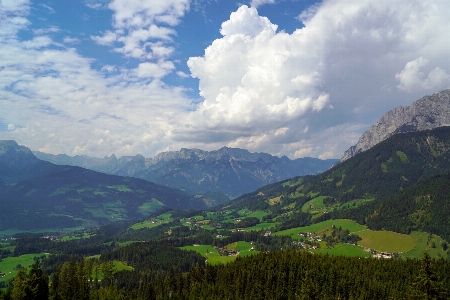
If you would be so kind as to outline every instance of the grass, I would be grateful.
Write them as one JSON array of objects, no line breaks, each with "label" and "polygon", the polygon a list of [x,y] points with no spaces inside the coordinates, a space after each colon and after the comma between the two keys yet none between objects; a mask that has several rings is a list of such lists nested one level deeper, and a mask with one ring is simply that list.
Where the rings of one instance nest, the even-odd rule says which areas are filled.
[{"label": "grass", "polygon": [[308,226],[302,227],[298,227],[276,232],[272,235],[279,236],[292,236],[293,239],[299,240],[302,238],[298,234],[301,232],[314,232],[318,235],[322,234],[331,229],[332,226],[341,227],[344,229],[349,229],[350,233],[359,232],[367,228],[366,226],[358,224],[354,221],[345,219],[338,219],[334,220],[329,220]]},{"label": "grass", "polygon": [[[328,197],[326,196],[319,196],[305,203],[302,207],[302,211],[305,212],[309,212],[311,213],[325,209],[325,205],[323,204],[323,200]],[[311,208],[311,206],[315,207],[315,209]]]},{"label": "grass", "polygon": [[124,271],[133,271],[134,269],[133,267],[129,266],[125,263],[120,261],[115,260],[114,263],[115,272]]},{"label": "grass", "polygon": [[281,200],[281,196],[277,196],[279,197],[275,197],[268,200],[269,205],[273,206],[274,205],[280,203]]},{"label": "grass", "polygon": [[363,247],[359,246],[352,245],[346,244],[340,244],[336,246],[336,247],[328,249],[320,248],[312,251],[315,253],[321,254],[338,255],[357,257],[368,257],[373,256],[369,253],[364,251]]},{"label": "grass", "polygon": [[288,181],[285,182],[281,185],[284,187],[289,186],[293,186],[300,185],[302,183],[303,179],[304,178],[299,178],[296,182]]},{"label": "grass", "polygon": [[40,254],[28,254],[16,257],[8,257],[3,259],[0,263],[0,271],[5,274],[7,275],[1,278],[0,277],[0,282],[8,281],[12,279],[16,276],[17,272],[16,265],[20,265],[23,267],[28,268],[32,265],[34,261],[34,257],[38,257],[44,255],[46,255],[42,253]]},{"label": "grass", "polygon": [[129,228],[136,230],[138,229],[145,228],[151,228],[156,227],[162,224],[168,223],[174,220],[171,217],[171,213],[166,213],[158,216],[142,222],[133,224]]},{"label": "grass", "polygon": [[402,163],[408,163],[409,161],[409,160],[406,154],[401,151],[396,151],[397,156],[399,157]]},{"label": "grass", "polygon": [[391,252],[407,252],[413,250],[416,244],[416,240],[410,235],[402,234],[390,231],[374,231],[367,229],[355,233],[363,239],[357,243],[364,247],[374,249],[378,251]]},{"label": "grass", "polygon": [[197,246],[190,246],[180,247],[180,249],[187,250],[191,250],[196,252],[203,256],[206,260],[208,264],[213,264],[211,265],[219,264],[223,264],[225,263],[234,261],[236,257],[230,256],[220,256],[217,250],[212,247],[214,246],[208,245],[199,245]]},{"label": "grass", "polygon": [[[443,250],[441,245],[444,240],[440,237],[436,235],[430,235],[425,232],[416,232],[411,232],[410,236],[414,239],[416,243],[413,249],[403,254],[402,256],[408,258],[422,258],[424,253],[428,253],[431,257],[436,258],[445,257],[443,258],[448,258],[448,254]],[[433,243],[435,244],[435,248],[432,247]]]},{"label": "grass", "polygon": [[155,211],[164,205],[163,204],[163,203],[154,198],[153,198],[149,201],[147,201],[141,205],[138,209],[138,210],[141,214],[146,215],[150,214],[150,213]]},{"label": "grass", "polygon": [[[209,245],[198,245],[194,246],[190,246],[180,247],[180,249],[186,250],[190,250],[195,251],[201,255],[206,258],[208,264],[213,264],[211,265],[219,264],[223,264],[234,261],[238,256],[220,256],[217,250],[213,246]],[[236,250],[240,252],[239,256],[246,256],[256,254],[260,251],[249,250],[254,246],[247,242],[240,241],[227,245],[225,248],[232,250]]]},{"label": "grass", "polygon": [[255,211],[251,213],[246,216],[247,217],[255,217],[259,219],[261,221],[264,216],[268,215],[268,213],[264,211]]}]

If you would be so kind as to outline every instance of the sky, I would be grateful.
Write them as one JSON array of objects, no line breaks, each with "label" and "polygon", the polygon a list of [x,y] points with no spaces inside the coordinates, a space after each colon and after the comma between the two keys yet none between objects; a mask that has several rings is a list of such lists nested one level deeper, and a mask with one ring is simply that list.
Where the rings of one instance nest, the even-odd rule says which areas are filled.
[{"label": "sky", "polygon": [[0,140],[14,140],[30,149],[54,154],[87,155],[95,157],[137,155],[152,157],[161,152],[192,148],[215,150],[225,146],[247,149],[252,152],[264,152],[279,156],[285,155],[292,159],[301,157],[338,158],[373,124],[387,111],[401,105],[408,105],[422,97],[450,87],[450,0],[245,0],[0,0]]}]

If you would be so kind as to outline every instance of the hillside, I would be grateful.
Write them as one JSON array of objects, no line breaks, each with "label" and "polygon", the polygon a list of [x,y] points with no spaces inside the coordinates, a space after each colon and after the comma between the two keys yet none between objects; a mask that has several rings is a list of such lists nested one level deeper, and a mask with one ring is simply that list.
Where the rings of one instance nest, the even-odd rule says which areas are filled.
[{"label": "hillside", "polygon": [[291,160],[285,156],[281,158],[264,153],[251,153],[247,150],[224,147],[215,151],[204,151],[197,149],[182,149],[178,151],[163,152],[151,159],[138,155],[131,157],[122,157],[118,159],[113,155],[102,159],[80,156],[71,157],[66,155],[54,155],[38,152],[34,152],[38,158],[55,163],[78,166],[110,174],[140,178],[170,187],[181,189],[192,194],[199,194],[209,192],[219,192],[234,197],[247,193],[267,184],[300,175],[315,174],[325,171],[339,161],[334,159],[324,160],[313,158],[302,158]]},{"label": "hillside", "polygon": [[[446,225],[450,222],[450,201],[448,194],[450,167],[450,127],[442,127],[427,131],[398,134],[378,144],[372,148],[340,164],[321,174],[314,176],[297,177],[267,186],[245,195],[217,208],[217,212],[250,210],[265,212],[261,221],[266,222],[264,228],[271,228],[276,231],[303,226],[328,220],[351,219],[373,230],[390,230],[398,233],[425,232],[429,235],[427,245],[429,245],[432,233],[449,242],[450,234]],[[433,244],[438,245],[442,243],[438,237]]]},{"label": "hillside", "polygon": [[39,160],[32,154],[30,150],[12,141],[0,142],[0,159],[2,190],[0,197],[0,230],[11,229],[23,229],[58,228],[82,226],[93,226],[108,222],[141,218],[164,207],[179,209],[198,209],[208,207],[205,203],[206,198],[194,198],[181,191],[153,183],[140,179],[109,175],[73,166],[60,166]]}]

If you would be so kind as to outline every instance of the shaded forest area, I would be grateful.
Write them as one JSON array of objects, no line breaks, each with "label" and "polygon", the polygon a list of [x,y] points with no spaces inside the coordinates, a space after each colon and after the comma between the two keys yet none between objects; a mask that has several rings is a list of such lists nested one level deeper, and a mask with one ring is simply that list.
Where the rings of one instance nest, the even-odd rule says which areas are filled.
[{"label": "shaded forest area", "polygon": [[[131,247],[125,247],[99,259],[72,258],[56,267],[50,276],[44,271],[39,261],[35,261],[29,272],[25,268],[21,270],[5,292],[0,292],[0,299],[139,299],[307,299],[448,299],[448,288],[450,284],[448,273],[450,262],[446,260],[432,260],[426,254],[422,260],[389,260],[354,258],[338,256],[316,255],[303,251],[275,251],[238,259],[234,262],[224,265],[205,265],[196,253],[184,251],[173,248],[168,252],[158,246],[137,243]],[[111,258],[125,260],[135,268],[131,271],[123,271],[115,272]]]}]

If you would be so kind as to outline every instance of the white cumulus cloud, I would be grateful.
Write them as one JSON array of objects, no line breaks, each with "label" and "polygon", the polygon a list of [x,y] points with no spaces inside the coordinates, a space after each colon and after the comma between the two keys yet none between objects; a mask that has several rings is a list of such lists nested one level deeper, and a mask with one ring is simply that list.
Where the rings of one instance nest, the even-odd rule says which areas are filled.
[{"label": "white cumulus cloud", "polygon": [[113,0],[108,6],[113,12],[113,19],[112,23],[114,30],[107,30],[102,35],[90,37],[98,44],[108,46],[115,46],[114,51],[121,53],[125,56],[140,59],[152,60],[154,59],[158,60],[169,55],[173,52],[173,47],[169,45],[172,40],[172,36],[176,34],[172,27],[178,24],[181,18],[189,8],[189,0],[155,0],[151,1],[139,0]]},{"label": "white cumulus cloud", "polygon": [[442,87],[444,84],[448,86],[450,82],[450,77],[445,71],[438,67],[432,69],[426,76],[422,71],[423,67],[425,67],[429,64],[429,60],[422,57],[416,59],[407,63],[402,71],[396,74],[395,77],[399,82],[398,86],[397,84],[398,89],[409,92],[421,91],[426,90],[433,89],[437,87]]}]

